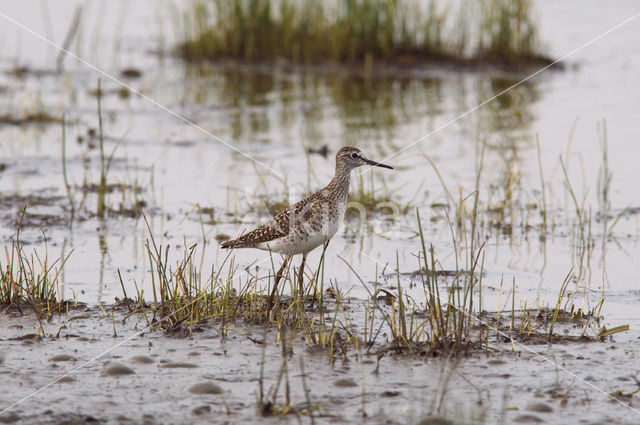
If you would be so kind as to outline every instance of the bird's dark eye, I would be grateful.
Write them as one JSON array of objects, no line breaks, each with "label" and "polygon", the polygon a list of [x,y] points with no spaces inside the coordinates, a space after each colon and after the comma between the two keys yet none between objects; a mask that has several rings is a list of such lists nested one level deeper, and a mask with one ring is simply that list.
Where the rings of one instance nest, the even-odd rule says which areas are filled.
[{"label": "bird's dark eye", "polygon": [[355,153],[352,153],[350,154],[351,158],[356,159],[358,159],[359,155],[358,154],[354,152]]}]

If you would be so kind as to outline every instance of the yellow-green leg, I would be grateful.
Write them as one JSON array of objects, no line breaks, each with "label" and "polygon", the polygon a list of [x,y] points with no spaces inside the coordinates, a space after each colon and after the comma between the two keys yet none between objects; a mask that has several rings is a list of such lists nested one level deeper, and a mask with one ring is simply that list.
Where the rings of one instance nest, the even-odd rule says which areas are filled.
[{"label": "yellow-green leg", "polygon": [[304,272],[306,261],[307,254],[305,252],[302,257],[302,259],[298,274],[298,279],[299,293],[301,298],[303,298],[304,294],[304,285],[303,287]]},{"label": "yellow-green leg", "polygon": [[279,283],[283,276],[285,270],[292,256],[287,256],[284,261],[282,265],[276,274],[275,279],[274,285],[271,293],[268,299],[267,306],[267,316],[269,315],[277,289]]}]

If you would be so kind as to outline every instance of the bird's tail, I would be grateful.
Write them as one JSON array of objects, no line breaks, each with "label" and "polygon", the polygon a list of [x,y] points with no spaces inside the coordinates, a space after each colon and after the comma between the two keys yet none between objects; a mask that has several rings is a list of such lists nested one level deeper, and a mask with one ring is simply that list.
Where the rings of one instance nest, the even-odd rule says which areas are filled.
[{"label": "bird's tail", "polygon": [[224,242],[219,246],[223,249],[229,249],[242,248],[246,247],[251,246],[251,243],[248,243],[241,238],[236,238],[238,239],[229,240]]},{"label": "bird's tail", "polygon": [[221,248],[225,249],[246,248],[251,247],[255,247],[257,242],[256,237],[263,236],[264,231],[261,227],[251,232],[244,234],[239,237],[235,239],[226,241],[221,244]]}]

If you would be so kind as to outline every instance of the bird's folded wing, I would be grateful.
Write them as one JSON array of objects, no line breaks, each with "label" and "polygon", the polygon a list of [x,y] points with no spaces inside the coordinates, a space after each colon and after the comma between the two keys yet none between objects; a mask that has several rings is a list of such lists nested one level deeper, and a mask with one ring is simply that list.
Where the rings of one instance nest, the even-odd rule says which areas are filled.
[{"label": "bird's folded wing", "polygon": [[322,223],[315,223],[321,221],[322,213],[322,197],[317,193],[287,208],[279,213],[271,220],[252,231],[245,234],[234,240],[228,241],[222,244],[222,248],[232,248],[253,247],[260,243],[269,242],[287,236],[292,230],[296,232],[305,232],[306,229],[317,227]]}]

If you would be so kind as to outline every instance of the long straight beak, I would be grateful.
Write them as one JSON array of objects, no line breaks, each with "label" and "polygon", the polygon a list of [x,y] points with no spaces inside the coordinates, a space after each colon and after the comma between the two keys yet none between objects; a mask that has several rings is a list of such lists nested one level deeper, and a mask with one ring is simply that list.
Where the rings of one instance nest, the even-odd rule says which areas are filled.
[{"label": "long straight beak", "polygon": [[374,161],[370,160],[366,158],[362,158],[365,162],[371,165],[375,166],[389,169],[393,169],[393,167],[388,165],[384,164]]}]

